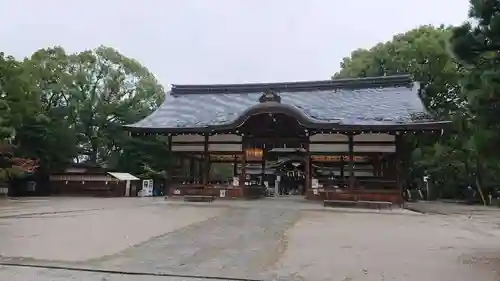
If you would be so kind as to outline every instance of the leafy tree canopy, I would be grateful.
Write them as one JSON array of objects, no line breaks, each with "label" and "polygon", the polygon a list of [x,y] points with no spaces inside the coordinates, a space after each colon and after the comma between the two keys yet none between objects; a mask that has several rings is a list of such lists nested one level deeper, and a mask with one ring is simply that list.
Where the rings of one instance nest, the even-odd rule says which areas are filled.
[{"label": "leafy tree canopy", "polygon": [[352,77],[383,76],[401,74],[412,74],[415,80],[420,82],[423,90],[422,99],[427,108],[439,116],[446,116],[452,113],[460,103],[458,81],[460,75],[457,65],[449,54],[447,46],[447,42],[451,32],[449,27],[423,26],[395,36],[388,42],[380,43],[369,49],[359,49],[352,52],[350,56],[343,59],[340,71],[334,74],[333,78]]},{"label": "leafy tree canopy", "polygon": [[[146,116],[159,105],[164,97],[164,89],[150,72],[138,62],[123,55],[111,48],[102,46],[97,49],[71,54],[66,53],[64,49],[60,47],[38,50],[30,58],[25,60],[24,64],[38,90],[42,104],[42,109],[49,117],[58,130],[45,133],[52,134],[56,140],[58,134],[77,136],[69,142],[65,142],[78,149],[74,155],[79,161],[85,161],[95,164],[111,166],[116,166],[124,148],[130,140],[120,125],[135,122]],[[51,143],[57,146],[62,145],[58,143]]]},{"label": "leafy tree canopy", "polygon": [[500,113],[500,71],[498,67],[500,60],[500,1],[484,1],[472,0],[469,13],[471,20],[463,25],[455,28],[451,38],[451,48],[457,60],[464,64],[470,74],[462,79],[462,83],[467,112],[472,126],[476,134],[475,143],[485,156],[491,156],[496,159],[499,154],[496,144],[500,141],[500,124],[498,120]]}]

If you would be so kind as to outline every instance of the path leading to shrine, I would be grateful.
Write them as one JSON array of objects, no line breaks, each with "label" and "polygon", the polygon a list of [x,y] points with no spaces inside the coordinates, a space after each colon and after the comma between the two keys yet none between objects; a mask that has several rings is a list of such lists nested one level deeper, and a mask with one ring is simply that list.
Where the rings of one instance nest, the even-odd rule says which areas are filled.
[{"label": "path leading to shrine", "polygon": [[[47,198],[43,199],[0,200],[0,261],[9,264],[25,265],[37,267],[0,266],[0,280],[139,280],[144,281],[169,280],[203,280],[197,277],[224,277],[228,280],[246,279],[259,280],[431,280],[439,281],[450,280],[496,280],[500,275],[493,270],[500,269],[500,211],[491,209],[480,212],[467,211],[446,213],[447,206],[439,206],[440,214],[420,214],[404,210],[380,211],[341,209],[325,209],[317,203],[306,202],[292,198],[249,201],[217,201],[211,204],[176,202],[150,198]],[[109,273],[119,271],[147,274],[143,276]],[[160,278],[154,274],[167,275]]]}]

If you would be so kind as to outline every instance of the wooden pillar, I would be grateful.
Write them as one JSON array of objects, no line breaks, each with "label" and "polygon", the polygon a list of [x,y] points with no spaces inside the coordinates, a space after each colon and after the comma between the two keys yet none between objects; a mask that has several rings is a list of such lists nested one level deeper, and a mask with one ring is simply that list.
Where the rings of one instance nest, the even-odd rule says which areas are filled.
[{"label": "wooden pillar", "polygon": [[374,177],[380,177],[381,175],[381,156],[378,154],[372,158],[373,174]]},{"label": "wooden pillar", "polygon": [[204,143],[203,162],[203,176],[202,183],[204,188],[208,185],[209,171],[209,160],[208,147],[208,138],[209,138],[208,134],[204,134]]},{"label": "wooden pillar", "polygon": [[263,147],[263,152],[261,162],[261,186],[264,186],[265,176],[266,162],[266,158],[267,152],[264,144]]},{"label": "wooden pillar", "polygon": [[387,155],[384,158],[383,163],[382,161],[383,166],[382,171],[382,176],[385,178],[389,177],[392,175],[391,164],[391,157]]},{"label": "wooden pillar", "polygon": [[311,184],[312,184],[311,162],[310,145],[308,140],[305,144],[305,151],[306,149],[305,157],[305,179],[304,194],[305,194],[312,188]]},{"label": "wooden pillar", "polygon": [[348,138],[349,144],[348,142],[349,156],[349,188],[352,192],[353,191],[355,187],[355,183],[354,164],[354,139],[353,134],[349,134]]},{"label": "wooden pillar", "polygon": [[344,180],[345,174],[344,170],[345,166],[344,155],[341,155],[340,160],[340,177],[343,181]]},{"label": "wooden pillar", "polygon": [[237,176],[238,174],[237,170],[238,166],[238,159],[237,155],[234,155],[233,164],[233,177]]},{"label": "wooden pillar", "polygon": [[397,133],[395,143],[396,148],[396,152],[394,161],[396,172],[396,185],[402,200],[404,178],[402,174],[404,171],[402,157],[404,152],[403,149],[403,142],[402,135]]},{"label": "wooden pillar", "polygon": [[[167,138],[167,148],[169,152],[169,156],[167,160],[166,167],[166,173],[165,186],[164,195],[170,195],[170,188],[172,184],[172,176],[173,164],[174,158],[173,160],[172,145],[172,136],[169,134]],[[136,187],[137,191],[139,187]]]},{"label": "wooden pillar", "polygon": [[243,149],[240,165],[241,163],[240,180],[240,196],[245,196],[245,190],[244,190],[246,186],[245,187],[246,175],[246,163],[247,159],[246,150],[247,145],[245,140],[243,136],[242,145],[242,151]]},{"label": "wooden pillar", "polygon": [[203,182],[204,174],[204,159],[202,154],[202,158],[196,161],[198,169],[198,173],[197,180],[198,183],[202,183]]},{"label": "wooden pillar", "polygon": [[190,155],[192,156],[189,159],[189,175],[190,181],[192,181],[194,183],[196,181],[195,176],[196,178],[195,163],[194,155]]}]

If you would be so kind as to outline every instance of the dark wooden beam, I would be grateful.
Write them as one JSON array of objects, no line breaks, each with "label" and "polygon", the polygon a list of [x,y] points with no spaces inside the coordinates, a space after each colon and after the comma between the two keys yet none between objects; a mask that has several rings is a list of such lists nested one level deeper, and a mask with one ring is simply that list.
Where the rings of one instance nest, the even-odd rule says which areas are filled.
[{"label": "dark wooden beam", "polygon": [[309,150],[309,144],[308,142],[304,144],[306,152],[305,157],[305,185],[304,187],[305,191],[304,193],[311,189],[312,179],[312,169],[311,156]]},{"label": "dark wooden beam", "polygon": [[347,137],[349,137],[348,149],[349,153],[349,170],[350,168],[349,175],[349,189],[353,190],[355,185],[354,165],[354,153],[353,148],[354,150],[354,145],[353,138],[354,138],[352,134],[351,134]]},{"label": "dark wooden beam", "polygon": [[202,182],[204,187],[206,187],[209,179],[209,162],[210,160],[208,152],[208,138],[209,138],[208,134],[203,135],[205,139],[204,143],[203,162],[203,178]]},{"label": "dark wooden beam", "polygon": [[341,172],[340,170],[341,175],[340,175],[343,179],[345,176],[345,172],[344,174],[345,168],[345,162],[343,157],[342,156],[340,160],[341,168]]},{"label": "dark wooden beam", "polygon": [[266,161],[267,151],[265,147],[264,146],[263,151],[262,149],[263,153],[261,161],[261,186],[264,186],[265,176]]},{"label": "dark wooden beam", "polygon": [[189,177],[195,179],[195,159],[193,158],[189,158]]},{"label": "dark wooden beam", "polygon": [[396,135],[396,153],[395,157],[396,171],[396,182],[397,188],[400,192],[400,196],[402,196],[403,192],[403,185],[404,175],[403,177],[404,170],[404,166],[403,155],[404,151],[402,135]]},{"label": "dark wooden beam", "polygon": [[246,166],[247,160],[246,153],[247,143],[244,141],[242,145],[243,151],[243,153],[241,159],[241,163],[240,180],[239,185],[240,183],[240,190],[241,194],[244,194],[245,190],[244,192],[246,177]]},{"label": "dark wooden beam", "polygon": [[234,157],[233,161],[232,159],[233,167],[233,177],[235,177],[239,174],[237,172],[238,164],[238,158],[236,157]]}]

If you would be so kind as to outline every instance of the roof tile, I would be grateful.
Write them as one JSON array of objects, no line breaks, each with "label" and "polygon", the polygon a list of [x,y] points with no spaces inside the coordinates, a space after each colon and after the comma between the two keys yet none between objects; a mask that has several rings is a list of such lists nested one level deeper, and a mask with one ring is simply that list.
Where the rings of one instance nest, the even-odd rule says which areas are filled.
[{"label": "roof tile", "polygon": [[173,128],[199,128],[229,124],[233,122],[250,107],[259,104],[259,99],[265,89],[278,89],[282,104],[286,104],[297,107],[312,119],[318,122],[335,122],[348,125],[382,125],[411,123],[415,116],[425,116],[426,111],[413,84],[408,82],[402,83],[399,75],[398,83],[386,84],[375,83],[370,87],[365,80],[358,89],[350,81],[344,89],[342,84],[332,84],[328,81],[304,82],[273,84],[255,84],[251,87],[245,88],[245,84],[239,85],[227,85],[179,86],[174,86],[162,105],[148,117],[127,127],[164,129]]}]

